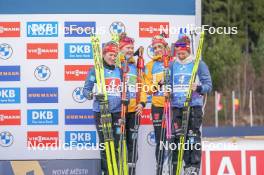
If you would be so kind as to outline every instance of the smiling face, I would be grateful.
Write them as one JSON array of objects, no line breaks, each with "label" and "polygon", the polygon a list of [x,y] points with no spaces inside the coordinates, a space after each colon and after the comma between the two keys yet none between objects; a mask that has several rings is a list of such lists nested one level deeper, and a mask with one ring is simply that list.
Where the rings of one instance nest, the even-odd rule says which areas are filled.
[{"label": "smiling face", "polygon": [[126,46],[122,47],[121,51],[124,55],[126,57],[131,58],[133,56],[134,52],[134,45],[132,44],[127,44],[129,45],[124,45]]},{"label": "smiling face", "polygon": [[116,64],[115,63],[117,57],[117,53],[115,52],[106,52],[103,56],[106,63],[111,66]]},{"label": "smiling face", "polygon": [[184,60],[185,59],[190,55],[188,51],[184,50],[177,49],[177,55],[180,60]]},{"label": "smiling face", "polygon": [[165,47],[162,43],[158,43],[153,45],[154,53],[155,56],[162,55],[164,55],[165,51]]}]

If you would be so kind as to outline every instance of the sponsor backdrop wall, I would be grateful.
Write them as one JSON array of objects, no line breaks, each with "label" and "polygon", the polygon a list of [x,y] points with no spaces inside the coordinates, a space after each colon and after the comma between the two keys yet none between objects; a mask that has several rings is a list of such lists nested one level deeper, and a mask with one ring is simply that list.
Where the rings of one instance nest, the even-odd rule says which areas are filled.
[{"label": "sponsor backdrop wall", "polygon": [[[96,145],[98,138],[95,128],[91,101],[87,101],[82,94],[82,89],[88,71],[94,63],[90,40],[91,32],[95,32],[101,35],[102,44],[110,40],[110,32],[125,32],[131,37],[135,38],[135,47],[144,46],[145,50],[144,57],[146,63],[150,60],[153,50],[149,47],[152,36],[165,32],[169,44],[177,40],[179,31],[190,32],[185,27],[200,25],[200,4],[196,5],[194,1],[186,1],[186,5],[178,0],[179,4],[175,4],[175,11],[171,9],[166,12],[164,8],[160,8],[156,5],[146,10],[138,8],[133,12],[127,8],[129,14],[125,14],[125,9],[118,11],[114,5],[108,7],[109,14],[97,7],[97,11],[90,7],[91,11],[76,7],[74,12],[70,5],[64,6],[67,11],[59,10],[58,4],[54,4],[54,10],[40,9],[46,7],[38,7],[41,11],[34,11],[35,8],[26,8],[33,13],[44,13],[42,14],[20,14],[28,12],[22,10],[27,4],[15,3],[16,8],[7,5],[2,12],[7,14],[0,15],[0,150],[1,160],[41,160],[36,167],[40,167],[40,172],[52,171],[56,162],[59,167],[78,168],[84,171],[79,174],[96,174],[99,168],[98,161],[94,160],[99,158],[99,152],[91,146],[86,150],[78,150],[76,145]],[[147,109],[142,117],[139,138],[139,149],[138,174],[145,172],[154,173],[154,152],[155,142],[152,124],[150,118],[150,110]],[[32,162],[26,163],[13,161],[0,163],[0,174],[10,174],[15,173],[15,169],[19,167],[21,171],[28,172],[34,166]],[[51,159],[69,159],[71,166],[59,161],[51,161]],[[94,166],[86,161],[93,160]],[[40,146],[43,150],[35,149]],[[60,12],[65,14],[51,14]],[[155,8],[160,10],[155,13]],[[73,159],[84,159],[78,161]],[[75,14],[80,12],[85,14]]]}]

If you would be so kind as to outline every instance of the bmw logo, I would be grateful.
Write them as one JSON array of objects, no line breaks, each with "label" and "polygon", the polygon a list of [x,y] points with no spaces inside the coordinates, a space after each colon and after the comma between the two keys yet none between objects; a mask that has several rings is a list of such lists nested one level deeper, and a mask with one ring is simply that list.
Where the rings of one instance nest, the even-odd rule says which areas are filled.
[{"label": "bmw logo", "polygon": [[109,30],[111,34],[112,34],[116,33],[114,34],[120,34],[124,32],[125,32],[125,26],[122,22],[118,21],[114,22],[110,25],[110,26]]},{"label": "bmw logo", "polygon": [[147,49],[147,53],[150,58],[153,58],[154,56],[154,50],[152,46],[150,44]]},{"label": "bmw logo", "polygon": [[72,94],[72,96],[75,102],[76,101],[78,103],[83,103],[87,100],[83,95],[83,91],[82,93],[83,89],[82,87],[78,87],[76,88],[75,88]]},{"label": "bmw logo", "polygon": [[0,44],[0,59],[4,59],[5,60],[9,59],[12,55],[13,51],[11,46],[9,44],[3,43],[4,44]]},{"label": "bmw logo", "polygon": [[12,134],[10,132],[4,131],[5,132],[1,132],[0,135],[0,146],[4,147],[8,147],[11,146],[14,140],[14,138]]},{"label": "bmw logo", "polygon": [[147,136],[147,141],[150,146],[156,146],[155,134],[154,131],[151,131]]},{"label": "bmw logo", "polygon": [[51,74],[51,73],[50,69],[46,66],[45,65],[41,65],[39,66],[35,69],[34,74],[37,80],[38,79],[40,81],[44,81],[48,80]]}]

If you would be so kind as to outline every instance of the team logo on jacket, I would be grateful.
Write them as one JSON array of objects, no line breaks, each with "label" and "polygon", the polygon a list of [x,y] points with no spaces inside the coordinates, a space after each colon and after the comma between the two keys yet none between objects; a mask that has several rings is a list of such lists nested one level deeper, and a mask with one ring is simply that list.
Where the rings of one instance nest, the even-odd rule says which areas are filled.
[{"label": "team logo on jacket", "polygon": [[84,97],[83,92],[83,88],[82,87],[78,87],[76,88],[75,88],[72,94],[72,96],[75,102],[76,101],[78,103],[84,103],[87,99]]},{"label": "team logo on jacket", "polygon": [[147,136],[147,141],[150,146],[156,146],[155,134],[154,131],[151,131]]},{"label": "team logo on jacket", "polygon": [[12,56],[13,50],[12,48],[9,44],[3,43],[1,44],[0,45],[0,59],[6,60],[10,58]]},{"label": "team logo on jacket", "polygon": [[51,74],[51,72],[49,68],[50,67],[44,66],[46,65],[41,65],[39,66],[35,69],[34,74],[37,80],[38,79],[40,81],[44,81],[48,80]]},{"label": "team logo on jacket", "polygon": [[125,32],[125,26],[122,22],[118,21],[114,22],[111,24],[109,29],[111,34],[115,34],[113,33],[118,34],[119,34],[123,32]]},{"label": "team logo on jacket", "polygon": [[1,132],[0,135],[0,145],[3,147],[7,147],[11,146],[14,140],[14,136],[9,132],[7,131],[3,131],[5,132]]}]

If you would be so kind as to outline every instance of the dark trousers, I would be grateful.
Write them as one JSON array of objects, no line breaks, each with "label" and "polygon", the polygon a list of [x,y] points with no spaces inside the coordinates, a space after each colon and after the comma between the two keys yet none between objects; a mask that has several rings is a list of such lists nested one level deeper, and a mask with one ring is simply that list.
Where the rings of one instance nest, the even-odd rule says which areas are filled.
[{"label": "dark trousers", "polygon": [[[190,108],[189,122],[187,134],[185,143],[188,143],[188,148],[186,144],[186,149],[184,153],[183,159],[185,163],[185,167],[189,167],[192,166],[198,168],[200,168],[201,160],[201,134],[200,129],[202,122],[203,111],[201,106],[195,106]],[[182,120],[183,108],[178,108],[174,107],[173,110],[173,122],[174,130],[181,128],[182,124]],[[176,165],[177,163],[178,149],[176,149],[173,154],[173,164]],[[179,137],[176,136],[174,142],[178,145],[179,141]]]},{"label": "dark trousers", "polygon": [[158,162],[158,157],[160,144],[161,132],[161,128],[163,113],[163,109],[165,108],[161,107],[157,107],[153,105],[152,106],[151,112],[152,116],[154,129],[156,144],[156,147],[155,152],[156,162]]},{"label": "dark trousers", "polygon": [[[135,112],[130,112],[126,114],[126,139],[127,143],[128,157],[128,163],[132,163],[133,147],[134,140],[137,139],[138,135],[138,129],[135,127],[140,125],[139,124],[136,120]],[[136,155],[136,159],[135,160],[139,159],[138,158],[137,154]],[[137,150],[135,151],[137,152]]]},{"label": "dark trousers", "polygon": [[[130,112],[126,114],[126,138],[128,154],[128,163],[135,163],[137,162],[138,158],[138,151],[137,146],[138,132],[139,122],[139,118],[136,117],[135,112]],[[134,164],[131,166],[133,167],[129,167],[129,175],[135,175],[136,170]],[[136,148],[133,154],[133,149],[134,145]],[[133,155],[134,157],[134,162],[133,161]]]},{"label": "dark trousers", "polygon": [[[120,112],[116,113],[111,113],[112,119],[112,125],[114,141],[116,157],[117,160],[116,160],[118,164],[118,147],[120,135],[120,126],[119,122],[120,116]],[[96,120],[96,128],[98,133],[99,139],[99,144],[102,143],[104,143],[104,138],[102,130],[101,117],[100,113],[96,112],[94,113]],[[100,152],[101,158],[101,168],[103,172],[107,175],[108,173],[106,155],[105,150],[101,150]]]}]

